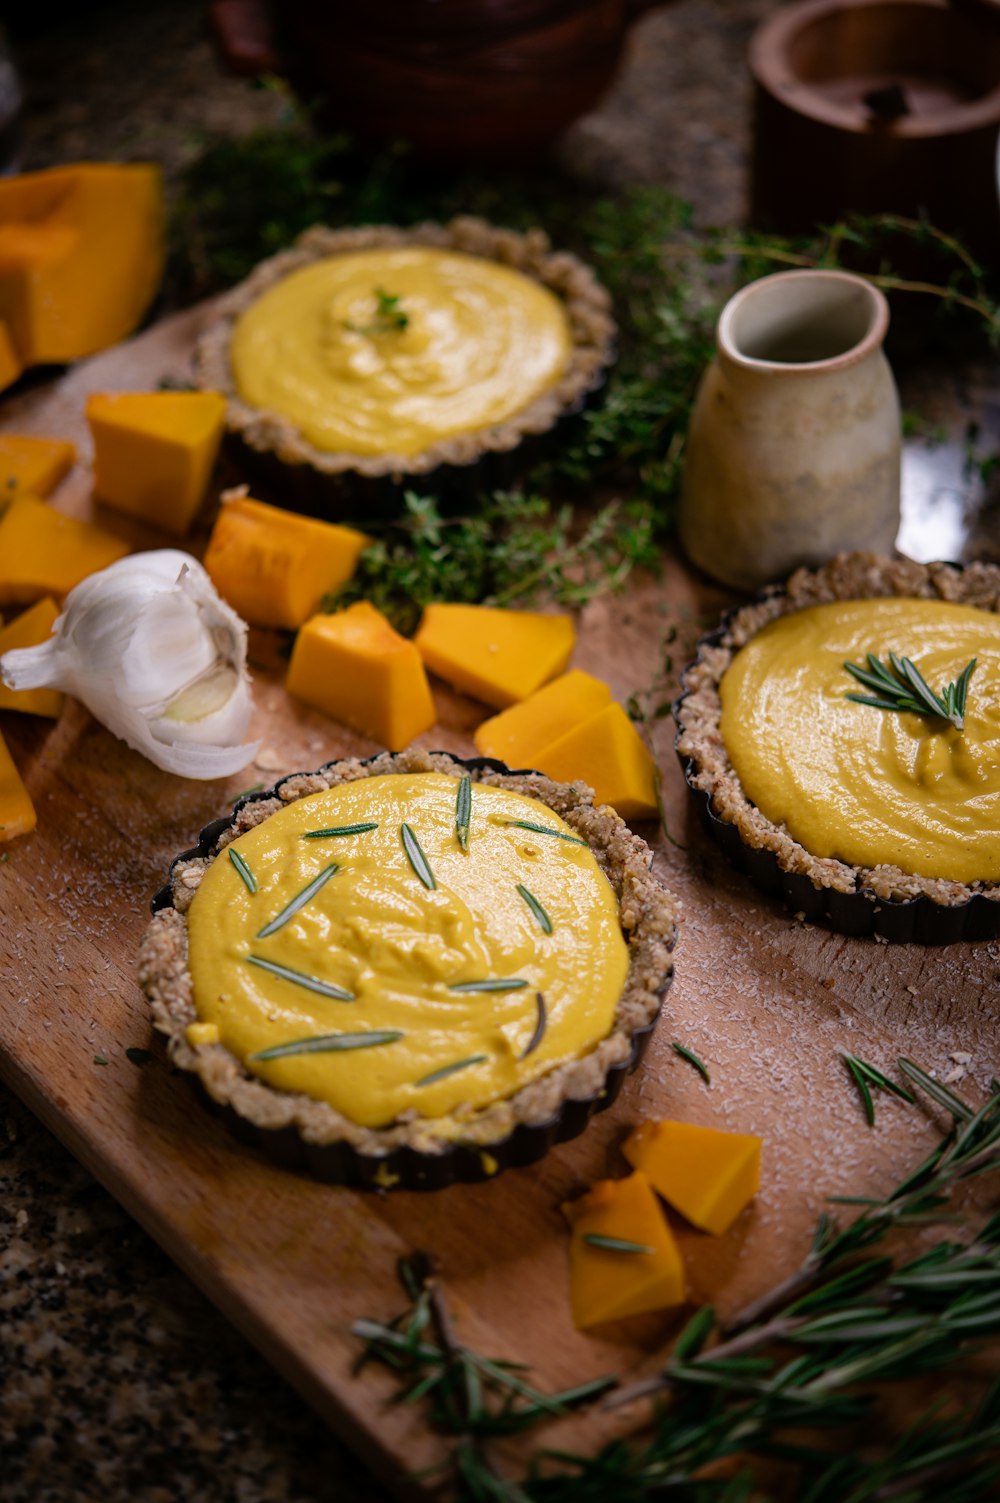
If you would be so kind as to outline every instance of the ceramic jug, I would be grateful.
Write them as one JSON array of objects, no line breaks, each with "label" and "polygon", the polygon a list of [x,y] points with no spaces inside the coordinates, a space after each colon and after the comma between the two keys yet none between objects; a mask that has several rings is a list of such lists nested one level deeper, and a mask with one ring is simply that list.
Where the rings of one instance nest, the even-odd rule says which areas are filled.
[{"label": "ceramic jug", "polygon": [[679,515],[680,540],[693,562],[718,580],[741,589],[755,589],[803,565],[816,566],[843,550],[891,551],[899,528],[901,435],[899,401],[891,372],[881,348],[890,317],[885,297],[865,279],[840,271],[804,270],[774,274],[743,287],[724,308],[716,331],[717,354],[705,374],[694,405],[688,436]]}]

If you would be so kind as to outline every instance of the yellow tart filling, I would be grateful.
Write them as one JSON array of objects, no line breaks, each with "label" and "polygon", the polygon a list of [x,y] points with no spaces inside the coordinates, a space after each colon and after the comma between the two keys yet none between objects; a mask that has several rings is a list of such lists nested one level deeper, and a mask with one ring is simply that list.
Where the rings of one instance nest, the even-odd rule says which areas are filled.
[{"label": "yellow tart filling", "polygon": [[[741,649],[720,683],[722,740],[748,799],[813,855],[863,867],[891,864],[910,874],[965,883],[1000,879],[1000,617],[972,607],[929,600],[893,598],[828,603],[778,617]],[[890,650],[912,660],[931,689],[939,694],[975,658],[963,731],[941,718],[875,708],[846,698],[852,692],[868,693],[845,672],[845,661],[865,666],[868,651],[886,663]]]},{"label": "yellow tart filling", "polygon": [[458,780],[439,773],[367,777],[299,799],[240,837],[207,868],[188,914],[189,963],[199,1024],[216,1024],[220,1042],[271,1086],[327,1102],[356,1124],[381,1128],[407,1112],[434,1119],[503,1099],[553,1068],[585,1053],[610,1033],[629,962],[615,895],[589,847],[547,806],[510,790],[470,784],[466,843]]},{"label": "yellow tart filling", "polygon": [[567,366],[573,342],[568,319],[560,300],[544,286],[497,262],[459,252],[421,246],[366,250],[330,257],[295,271],[274,285],[240,316],[232,336],[231,365],[238,392],[250,405],[288,417],[315,448],[332,453],[413,455],[446,438],[502,422],[556,383]]}]

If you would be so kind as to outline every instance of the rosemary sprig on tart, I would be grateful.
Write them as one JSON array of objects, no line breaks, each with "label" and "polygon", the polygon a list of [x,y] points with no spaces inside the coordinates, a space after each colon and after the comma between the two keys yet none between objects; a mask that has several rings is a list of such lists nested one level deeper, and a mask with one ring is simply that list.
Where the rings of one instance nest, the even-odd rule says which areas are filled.
[{"label": "rosemary sprig on tart", "polygon": [[939,717],[948,721],[959,731],[963,731],[969,682],[978,660],[973,657],[956,680],[945,685],[940,695],[932,690],[911,659],[890,651],[888,655],[890,667],[886,667],[874,653],[867,653],[868,670],[847,661],[843,666],[857,681],[875,692],[871,696],[850,692],[844,697],[855,702],[890,711],[915,713],[920,715]]}]

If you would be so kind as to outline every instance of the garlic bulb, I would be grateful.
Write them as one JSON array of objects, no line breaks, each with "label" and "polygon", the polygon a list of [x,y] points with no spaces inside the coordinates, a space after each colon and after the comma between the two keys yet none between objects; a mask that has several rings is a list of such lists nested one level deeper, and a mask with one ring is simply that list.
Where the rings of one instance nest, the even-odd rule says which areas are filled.
[{"label": "garlic bulb", "polygon": [[191,556],[176,550],[157,550],[129,556],[86,578],[68,594],[50,639],[40,646],[10,651],[0,658],[0,679],[13,690],[45,686],[66,691],[83,702],[100,722],[162,769],[190,778],[207,779],[229,775],[248,764],[261,743],[242,744],[253,708],[246,664],[247,628],[237,614],[219,598],[204,568]]}]

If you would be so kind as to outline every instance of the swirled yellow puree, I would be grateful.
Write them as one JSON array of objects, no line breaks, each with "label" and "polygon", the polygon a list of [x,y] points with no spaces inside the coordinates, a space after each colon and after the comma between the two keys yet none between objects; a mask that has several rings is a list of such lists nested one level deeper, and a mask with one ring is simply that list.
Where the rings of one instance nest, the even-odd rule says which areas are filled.
[{"label": "swirled yellow puree", "polygon": [[[218,1025],[222,1043],[272,1086],[327,1101],[356,1123],[378,1128],[409,1111],[437,1119],[465,1103],[477,1107],[505,1097],[562,1062],[585,1053],[610,1031],[628,965],[615,895],[587,845],[509,824],[519,818],[572,837],[572,832],[547,806],[509,791],[473,784],[467,852],[455,832],[458,780],[438,773],[367,778],[299,799],[232,843],[257,890],[225,852],[208,867],[189,912],[190,964],[198,1019]],[[346,1035],[387,1039],[358,1047],[257,1058],[263,1051],[312,1038]],[[408,825],[427,864],[423,880],[403,845],[402,826]],[[276,928],[273,924],[334,862],[337,868]],[[307,833],[375,822],[378,828],[310,839]],[[523,981],[507,990],[457,990],[461,984]],[[352,994],[346,1001],[311,989],[294,975]],[[546,927],[519,888],[532,896],[552,929]],[[259,964],[260,960],[295,974],[288,978]]]},{"label": "swirled yellow puree", "polygon": [[566,367],[572,342],[568,318],[558,298],[545,287],[498,263],[459,252],[416,246],[333,256],[294,272],[268,290],[237,320],[230,357],[237,389],[250,405],[287,416],[317,449],[334,453],[412,455],[447,437],[487,427],[512,415],[557,381]]},{"label": "swirled yellow puree", "polygon": [[[890,863],[909,873],[966,883],[1000,878],[1000,621],[993,613],[961,605],[913,599],[876,599],[824,604],[777,618],[740,650],[721,682],[723,741],[746,794],[768,819],[783,826],[812,854],[864,867]],[[864,666],[869,650],[886,663],[889,651],[910,658],[937,694],[975,657],[963,732],[941,718],[878,709],[848,700],[850,692],[868,693],[843,670],[845,660]]]}]

